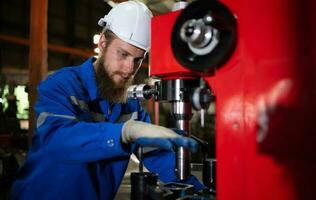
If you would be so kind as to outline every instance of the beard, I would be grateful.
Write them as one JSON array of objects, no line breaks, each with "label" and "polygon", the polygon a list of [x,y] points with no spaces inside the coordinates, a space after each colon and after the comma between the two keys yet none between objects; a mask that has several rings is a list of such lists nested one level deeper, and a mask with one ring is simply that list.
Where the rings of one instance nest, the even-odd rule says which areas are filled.
[{"label": "beard", "polygon": [[[116,84],[113,80],[113,79],[106,69],[108,69],[108,67],[104,65],[104,55],[103,53],[95,62],[96,67],[95,78],[99,93],[103,98],[111,103],[126,103],[127,101],[127,90],[129,86],[133,83],[133,76],[123,82],[124,83]],[[116,71],[114,71],[112,76],[116,74],[120,74],[120,72]]]}]

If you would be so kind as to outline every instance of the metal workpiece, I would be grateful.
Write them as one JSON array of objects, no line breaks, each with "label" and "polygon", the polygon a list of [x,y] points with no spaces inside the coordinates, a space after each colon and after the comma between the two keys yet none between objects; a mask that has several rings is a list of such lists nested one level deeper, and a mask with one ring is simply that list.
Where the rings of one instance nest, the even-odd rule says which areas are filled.
[{"label": "metal workpiece", "polygon": [[167,199],[177,199],[190,195],[194,195],[194,186],[192,185],[180,183],[171,182],[163,185],[162,187],[164,190],[168,190],[172,192],[174,194]]}]

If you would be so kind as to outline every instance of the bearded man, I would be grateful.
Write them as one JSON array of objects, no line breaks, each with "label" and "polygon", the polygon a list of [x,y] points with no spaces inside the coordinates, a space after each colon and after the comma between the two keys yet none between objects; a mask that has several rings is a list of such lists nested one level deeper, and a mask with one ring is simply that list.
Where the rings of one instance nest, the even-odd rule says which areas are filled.
[{"label": "bearded man", "polygon": [[120,185],[129,161],[130,155],[136,151],[135,144],[139,141],[146,141],[144,145],[159,147],[144,159],[144,163],[149,170],[158,174],[160,179],[165,182],[176,181],[175,169],[175,155],[172,150],[172,146],[181,146],[191,149],[196,147],[196,142],[189,138],[182,137],[169,129],[149,123],[149,116],[140,105],[137,100],[127,99],[127,90],[149,49],[150,24],[151,12],[144,4],[134,1],[127,1],[116,6],[103,18],[98,22],[103,28],[98,45],[100,52],[97,59],[91,58],[79,66],[72,66],[64,68],[51,75],[38,86],[38,100],[35,107],[37,119],[37,127],[27,159],[18,172],[12,188],[12,199],[90,199],[113,199]]}]

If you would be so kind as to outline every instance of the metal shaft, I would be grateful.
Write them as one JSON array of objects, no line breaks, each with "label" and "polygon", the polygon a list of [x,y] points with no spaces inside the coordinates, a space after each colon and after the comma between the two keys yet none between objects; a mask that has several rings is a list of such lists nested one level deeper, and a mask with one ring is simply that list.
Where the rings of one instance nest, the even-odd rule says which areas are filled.
[{"label": "metal shaft", "polygon": [[[182,102],[174,102],[175,103],[172,103],[173,110],[172,108],[173,115],[176,120],[175,128],[186,131],[188,134],[189,132],[189,119],[191,118],[192,112],[191,104],[190,103]],[[178,147],[176,154],[177,156],[176,167],[177,177],[181,180],[183,180],[187,178],[190,174],[190,154],[188,150],[182,147]],[[190,135],[186,135],[184,136],[188,136]]]},{"label": "metal shaft", "polygon": [[139,162],[139,172],[142,173],[143,171],[143,147],[141,146],[138,147],[138,153],[137,151]]}]

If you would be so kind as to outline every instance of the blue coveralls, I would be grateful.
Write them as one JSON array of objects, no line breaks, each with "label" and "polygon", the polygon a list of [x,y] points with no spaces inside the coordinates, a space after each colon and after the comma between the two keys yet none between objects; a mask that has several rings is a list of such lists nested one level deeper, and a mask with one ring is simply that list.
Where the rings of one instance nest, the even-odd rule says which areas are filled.
[{"label": "blue coveralls", "polygon": [[[130,100],[125,104],[117,104],[111,105],[99,96],[95,80],[93,65],[94,59],[90,58],[86,62],[79,66],[66,67],[51,75],[38,86],[38,100],[35,108],[37,120],[37,129],[33,139],[33,143],[25,163],[18,172],[12,188],[12,199],[44,200],[49,199],[87,199],[91,200],[98,199],[113,199],[119,187],[127,167],[130,156],[135,150],[134,145],[122,146],[120,139],[123,122],[130,119],[139,120],[149,122],[149,116],[140,106],[138,100]],[[151,155],[145,158],[144,163],[150,171],[158,173],[160,180],[165,182],[174,181],[176,178],[174,170],[175,162],[175,157],[173,152],[162,150],[157,150],[150,153]]]}]

